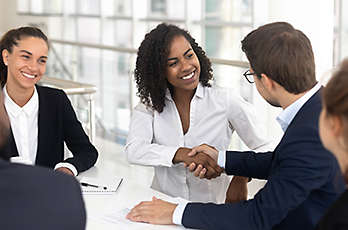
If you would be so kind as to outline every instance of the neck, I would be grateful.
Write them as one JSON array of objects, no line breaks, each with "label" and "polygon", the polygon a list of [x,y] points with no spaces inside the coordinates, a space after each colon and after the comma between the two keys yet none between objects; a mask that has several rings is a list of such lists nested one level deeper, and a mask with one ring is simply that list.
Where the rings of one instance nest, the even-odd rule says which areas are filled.
[{"label": "neck", "polygon": [[176,103],[183,104],[188,102],[190,103],[193,97],[196,90],[197,89],[192,90],[188,90],[175,88],[173,90],[173,99]]},{"label": "neck", "polygon": [[279,97],[279,103],[282,108],[285,109],[299,99],[309,91],[302,92],[304,93],[296,94],[288,93],[288,92],[284,90],[286,92],[282,92],[280,96]]},{"label": "neck", "polygon": [[22,107],[29,101],[32,96],[34,92],[34,88],[26,89],[21,88],[19,87],[15,87],[11,82],[7,82],[6,84],[6,88],[8,95],[18,106]]}]

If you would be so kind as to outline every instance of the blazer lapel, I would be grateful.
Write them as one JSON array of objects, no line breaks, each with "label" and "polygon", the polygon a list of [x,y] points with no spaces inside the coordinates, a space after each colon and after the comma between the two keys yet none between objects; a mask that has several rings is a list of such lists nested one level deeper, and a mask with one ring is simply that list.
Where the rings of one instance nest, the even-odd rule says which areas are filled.
[{"label": "blazer lapel", "polygon": [[43,117],[45,117],[45,115],[46,111],[40,109],[45,107],[41,105],[45,103],[45,97],[42,96],[41,88],[38,86],[36,86],[36,87],[38,94],[39,101],[38,116],[38,135],[37,152],[35,162],[37,165],[42,157],[42,155],[41,157],[43,150],[43,144],[45,140],[45,135],[42,127],[46,124],[42,123],[44,122]]}]

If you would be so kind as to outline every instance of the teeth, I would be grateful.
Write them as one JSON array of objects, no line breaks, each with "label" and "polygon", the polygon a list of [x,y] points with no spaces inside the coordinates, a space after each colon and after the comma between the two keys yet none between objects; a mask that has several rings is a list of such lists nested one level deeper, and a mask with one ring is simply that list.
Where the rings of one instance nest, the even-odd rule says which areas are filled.
[{"label": "teeth", "polygon": [[184,77],[181,78],[184,80],[186,80],[192,78],[194,74],[194,72],[192,72],[192,73]]},{"label": "teeth", "polygon": [[22,73],[25,77],[33,79],[34,77],[35,79],[35,75],[30,75],[23,72]]}]

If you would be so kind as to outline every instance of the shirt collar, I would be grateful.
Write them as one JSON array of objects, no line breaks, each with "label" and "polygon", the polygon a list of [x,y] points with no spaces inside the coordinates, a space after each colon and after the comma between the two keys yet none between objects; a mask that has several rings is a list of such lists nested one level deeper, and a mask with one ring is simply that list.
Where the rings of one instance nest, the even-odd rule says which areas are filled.
[{"label": "shirt collar", "polygon": [[307,101],[321,88],[321,84],[319,83],[316,84],[316,85],[301,97],[294,102],[281,112],[276,119],[280,125],[284,133],[291,122],[298,112]]},{"label": "shirt collar", "polygon": [[34,92],[32,96],[28,102],[22,107],[18,106],[7,93],[6,84],[3,89],[5,97],[5,104],[7,112],[10,113],[13,117],[17,117],[22,111],[28,116],[30,116],[34,114],[34,113],[38,111],[38,103],[39,105],[38,94],[35,86],[34,88]]},{"label": "shirt collar", "polygon": [[[202,98],[204,97],[204,93],[205,87],[200,84],[202,83],[199,83],[196,90],[194,97]],[[169,89],[166,90],[166,94],[165,96],[168,100],[173,101],[171,94]]]}]

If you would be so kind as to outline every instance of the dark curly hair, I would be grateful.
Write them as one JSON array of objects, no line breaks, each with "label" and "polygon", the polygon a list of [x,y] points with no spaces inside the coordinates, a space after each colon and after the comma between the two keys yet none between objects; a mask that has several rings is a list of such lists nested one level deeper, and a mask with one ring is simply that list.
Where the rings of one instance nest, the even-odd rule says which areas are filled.
[{"label": "dark curly hair", "polygon": [[174,37],[179,36],[184,36],[190,44],[193,50],[197,56],[201,67],[201,71],[199,80],[203,86],[210,87],[209,80],[213,79],[211,63],[203,50],[189,33],[189,32],[174,25],[163,23],[161,23],[154,29],[145,35],[145,37],[138,50],[138,54],[136,62],[135,75],[135,79],[138,89],[137,96],[139,96],[142,103],[161,113],[165,105],[165,96],[167,88],[172,90],[171,85],[167,80],[166,74],[167,64],[167,60],[169,53],[169,47]]}]

